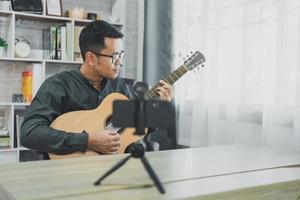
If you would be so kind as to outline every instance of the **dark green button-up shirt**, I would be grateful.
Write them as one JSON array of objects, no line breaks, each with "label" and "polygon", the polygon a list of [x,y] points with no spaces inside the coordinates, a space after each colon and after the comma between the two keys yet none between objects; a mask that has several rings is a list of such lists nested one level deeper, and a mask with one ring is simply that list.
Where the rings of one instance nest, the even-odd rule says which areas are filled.
[{"label": "dark green button-up shirt", "polygon": [[95,89],[88,80],[81,74],[79,69],[75,70],[62,72],[51,77],[44,81],[26,112],[24,120],[21,126],[21,141],[22,145],[28,148],[44,152],[49,152],[59,154],[67,154],[79,151],[83,152],[86,151],[88,142],[88,133],[73,133],[57,130],[50,127],[51,123],[59,116],[65,113],[78,110],[86,110],[95,109],[107,95],[113,92],[118,92],[123,94],[130,98],[132,97],[132,92],[126,84],[124,80],[118,78],[114,80],[104,80],[100,92]]}]

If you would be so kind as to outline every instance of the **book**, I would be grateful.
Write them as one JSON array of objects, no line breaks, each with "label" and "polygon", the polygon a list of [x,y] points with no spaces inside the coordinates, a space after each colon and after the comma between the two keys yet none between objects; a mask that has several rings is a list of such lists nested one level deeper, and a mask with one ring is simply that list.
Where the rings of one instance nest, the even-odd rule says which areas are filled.
[{"label": "book", "polygon": [[73,60],[73,53],[72,51],[74,43],[73,39],[73,35],[71,34],[73,34],[72,25],[71,23],[66,23],[66,54],[67,60]]},{"label": "book", "polygon": [[55,59],[60,60],[61,60],[61,29],[60,27],[56,27],[56,41],[55,46],[56,44],[55,49]]},{"label": "book", "polygon": [[43,73],[43,69],[41,67],[39,63],[32,63],[31,65],[27,64],[28,67],[29,65],[32,70],[32,96],[34,97],[36,94],[39,88],[43,81],[41,74]]},{"label": "book", "polygon": [[14,147],[22,147],[21,142],[20,144],[21,130],[21,124],[23,123],[24,119],[24,115],[20,114],[16,114],[18,115],[15,115],[15,134]]},{"label": "book", "polygon": [[75,26],[74,33],[74,60],[78,61],[82,61],[82,57],[80,52],[79,41],[80,34],[82,30],[84,27],[79,26]]},{"label": "book", "polygon": [[20,142],[21,133],[20,128],[21,130],[21,124],[22,124],[24,120],[25,110],[17,110],[19,109],[15,110],[14,121],[14,128],[13,147],[15,148],[20,147],[22,146]]},{"label": "book", "polygon": [[50,58],[52,59],[56,59],[56,54],[57,56],[56,51],[56,28],[55,26],[51,26],[50,29],[50,41],[49,39],[50,45]]},{"label": "book", "polygon": [[43,58],[46,59],[56,59],[57,54],[56,49],[56,36],[57,38],[56,27],[54,26],[52,26],[48,28],[43,30]]},{"label": "book", "polygon": [[67,60],[67,31],[66,26],[62,26],[60,27],[61,31],[60,30],[61,34],[60,36],[61,38],[60,42],[61,40],[61,60]]},{"label": "book", "polygon": [[4,127],[0,129],[0,136],[8,136],[9,134],[9,132],[7,128],[5,127]]},{"label": "book", "polygon": [[6,136],[0,136],[0,148],[8,147],[12,146],[10,144],[10,136],[8,135]]},{"label": "book", "polygon": [[50,53],[51,53],[50,48],[51,41],[50,40],[50,28],[46,29],[44,29],[42,33],[43,42],[42,46],[43,44],[43,58],[45,59],[49,59],[51,58]]}]

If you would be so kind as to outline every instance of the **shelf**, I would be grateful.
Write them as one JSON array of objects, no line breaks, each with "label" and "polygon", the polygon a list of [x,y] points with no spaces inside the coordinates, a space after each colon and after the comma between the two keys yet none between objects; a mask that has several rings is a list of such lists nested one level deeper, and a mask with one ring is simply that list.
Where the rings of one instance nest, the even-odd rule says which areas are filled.
[{"label": "shelf", "polygon": [[19,148],[14,148],[20,151],[27,150],[31,150],[25,147],[17,147]]},{"label": "shelf", "polygon": [[119,23],[111,23],[115,26],[118,27],[122,27],[123,25]]},{"label": "shelf", "polygon": [[12,58],[4,57],[0,57],[0,61],[6,61],[21,62],[29,62],[38,63],[42,63],[42,59],[25,58]]},{"label": "shelf", "polygon": [[0,10],[0,16],[5,17],[12,15],[12,12],[10,11],[4,11]]},{"label": "shelf", "polygon": [[36,14],[31,14],[20,12],[13,12],[15,15],[17,20],[17,18],[23,19],[36,21],[51,22],[55,21],[58,22],[72,22],[72,20],[71,18],[55,16],[40,15]]},{"label": "shelf", "polygon": [[13,105],[15,110],[26,110],[27,107],[30,106],[31,103],[12,103],[12,105]]},{"label": "shelf", "polygon": [[62,64],[82,64],[82,61],[74,61],[60,60],[45,60],[44,59],[45,63],[50,63],[57,64],[55,63]]},{"label": "shelf", "polygon": [[85,26],[92,22],[94,20],[84,19],[73,19],[74,21],[75,26]]},{"label": "shelf", "polygon": [[2,147],[4,148],[0,148],[0,153],[3,152],[17,152],[18,150],[18,148],[9,148],[11,147],[6,148]]},{"label": "shelf", "polygon": [[[85,26],[92,22],[94,20],[86,19],[75,19],[73,18],[75,26]],[[118,27],[122,27],[123,25],[119,23],[111,23],[115,26]]]},{"label": "shelf", "polygon": [[12,58],[4,57],[0,57],[0,61],[4,61],[19,62],[23,62],[40,63],[44,62],[47,63],[52,63],[56,64],[54,63],[69,64],[82,64],[82,61],[74,61],[62,60],[58,60],[44,59],[46,60],[42,59],[26,58]]},{"label": "shelf", "polygon": [[[60,16],[52,16],[46,15],[32,14],[23,12],[5,11],[1,11],[0,9],[0,16],[6,17],[11,15],[15,13],[15,17],[18,18],[29,20],[38,21],[43,21],[54,22],[52,21],[61,22],[70,22],[74,21],[75,25],[83,26],[88,24],[92,22],[94,20],[86,19],[78,19]],[[118,23],[112,23],[113,25],[118,27],[123,26],[122,24]]]},{"label": "shelf", "polygon": [[[21,152],[31,150],[24,147],[20,147],[14,148],[13,144],[17,141],[19,145],[18,136],[15,137],[16,128],[15,124],[17,119],[15,116],[19,114],[23,116],[29,107],[31,103],[16,103],[12,102],[12,94],[17,93],[21,94],[22,84],[22,80],[21,73],[25,70],[31,70],[33,74],[32,79],[32,94],[34,96],[43,82],[47,78],[57,73],[64,71],[76,69],[82,65],[83,61],[77,61],[77,57],[78,45],[74,46],[74,41],[78,40],[79,34],[77,29],[82,28],[94,21],[90,19],[79,19],[61,16],[49,16],[44,13],[38,14],[15,11],[8,11],[0,10],[0,21],[3,21],[0,26],[1,31],[4,32],[8,46],[5,53],[6,57],[0,57],[1,76],[3,79],[1,83],[1,93],[3,97],[1,97],[0,106],[1,115],[10,134],[10,143],[11,147],[0,148],[0,164],[2,158],[6,159],[10,162],[20,162]],[[44,55],[51,49],[48,45],[48,40],[44,41],[46,34],[50,34],[46,31],[51,27],[59,27],[64,25],[66,29],[65,35],[67,36],[66,45],[66,57],[62,60],[53,60]],[[32,45],[30,57],[24,58],[19,58],[15,57],[15,38],[26,37]],[[117,23],[111,23],[121,31],[124,30],[123,24]],[[96,6],[96,10],[101,10],[102,5]],[[43,0],[44,10],[47,0]],[[115,6],[110,3],[107,3],[107,6]],[[70,2],[70,8],[74,5]],[[9,84],[6,80],[10,80]]]},{"label": "shelf", "polygon": [[31,104],[29,103],[12,103],[12,105],[17,106],[29,106]]},{"label": "shelf", "polygon": [[5,102],[0,102],[0,106],[13,106],[11,105],[18,106],[28,106],[31,104],[29,103],[19,103]]},{"label": "shelf", "polygon": [[0,148],[0,153],[3,152],[15,152],[25,150],[31,150],[25,147],[12,148],[8,147],[9,148]]}]

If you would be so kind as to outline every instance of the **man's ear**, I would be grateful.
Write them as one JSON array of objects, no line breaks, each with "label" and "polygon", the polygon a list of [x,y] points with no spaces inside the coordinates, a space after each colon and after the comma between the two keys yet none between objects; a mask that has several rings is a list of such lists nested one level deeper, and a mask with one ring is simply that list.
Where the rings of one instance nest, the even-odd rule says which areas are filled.
[{"label": "man's ear", "polygon": [[95,65],[95,55],[94,54],[90,52],[86,52],[85,57],[85,62],[89,65],[93,65],[91,66]]}]

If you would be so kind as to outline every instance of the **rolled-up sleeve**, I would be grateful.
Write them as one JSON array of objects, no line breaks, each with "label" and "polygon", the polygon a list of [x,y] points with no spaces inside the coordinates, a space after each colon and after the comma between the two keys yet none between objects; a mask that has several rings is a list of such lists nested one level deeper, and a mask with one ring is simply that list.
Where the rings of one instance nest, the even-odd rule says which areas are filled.
[{"label": "rolled-up sleeve", "polygon": [[25,147],[35,150],[63,155],[64,154],[69,154],[77,151],[84,152],[86,151],[88,142],[88,134],[84,132],[82,133],[74,133],[57,130],[51,127],[50,126],[53,121],[57,117],[62,114],[63,101],[64,103],[68,97],[65,89],[63,84],[60,84],[59,81],[51,80],[51,78],[44,82],[27,110],[25,115],[24,120],[21,126],[21,144]]}]

